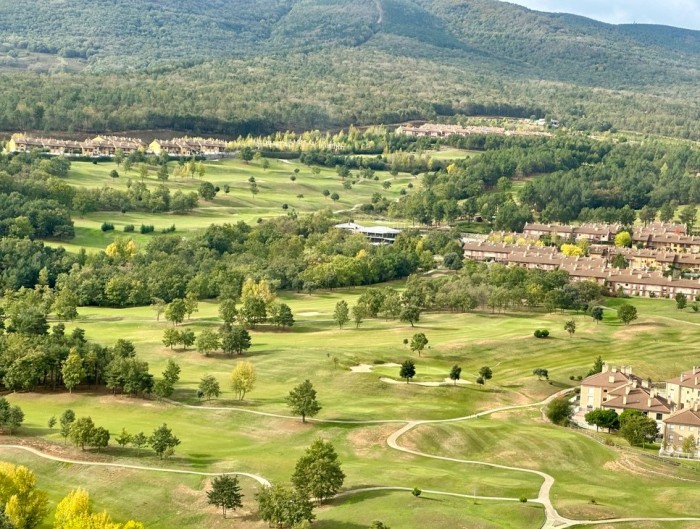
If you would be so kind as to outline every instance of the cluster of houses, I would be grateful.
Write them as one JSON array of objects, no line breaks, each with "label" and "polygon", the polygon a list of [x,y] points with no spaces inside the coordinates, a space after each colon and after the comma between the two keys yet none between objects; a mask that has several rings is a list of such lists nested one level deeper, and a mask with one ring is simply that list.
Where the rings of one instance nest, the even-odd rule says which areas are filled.
[{"label": "cluster of houses", "polygon": [[101,157],[112,156],[119,152],[126,156],[138,151],[146,153],[160,154],[164,152],[172,156],[184,156],[220,154],[226,152],[227,144],[224,140],[185,137],[168,140],[155,140],[149,144],[137,138],[132,138],[102,135],[82,141],[66,140],[53,138],[34,136],[22,133],[16,133],[10,139],[6,146],[6,151],[13,153],[40,150],[52,155]]},{"label": "cluster of houses", "polygon": [[[661,455],[680,455],[700,458],[700,366],[695,366],[690,370],[682,373],[677,377],[660,384],[658,388],[634,374],[631,367],[618,368],[605,364],[601,373],[591,375],[581,382],[579,405],[573,420],[582,426],[586,424],[584,417],[587,412],[597,409],[607,409],[614,410],[619,414],[628,409],[637,410],[656,421],[662,441]],[[695,442],[690,452],[684,451],[687,447],[687,440],[691,435]]]},{"label": "cluster of houses", "polygon": [[376,245],[391,244],[395,242],[396,238],[401,232],[401,230],[383,226],[378,226],[366,227],[352,222],[336,224],[335,228],[352,232],[353,233],[359,233],[363,235],[368,239],[370,243]]},{"label": "cluster of houses", "polygon": [[508,136],[513,135],[542,136],[551,136],[551,134],[546,132],[530,130],[510,130],[503,127],[483,126],[464,126],[441,124],[431,124],[427,123],[417,127],[410,125],[403,125],[397,128],[396,133],[416,137],[421,137],[444,138],[454,135],[461,136],[478,135],[504,135]]},{"label": "cluster of houses", "polygon": [[[684,226],[658,223],[635,231],[632,237],[638,244],[632,248],[619,248],[611,245],[621,227],[614,225],[595,225],[573,226],[527,224],[521,236],[526,244],[508,244],[468,238],[462,240],[465,259],[541,269],[549,271],[561,269],[567,271],[572,281],[593,281],[606,288],[609,292],[642,297],[673,298],[680,292],[692,300],[700,294],[700,281],[680,276],[700,275],[700,238],[686,234]],[[544,236],[578,242],[585,239],[590,243],[588,256],[568,256],[560,252],[556,247],[544,246],[538,241]],[[618,256],[622,256],[626,263],[626,269],[615,266]]]}]

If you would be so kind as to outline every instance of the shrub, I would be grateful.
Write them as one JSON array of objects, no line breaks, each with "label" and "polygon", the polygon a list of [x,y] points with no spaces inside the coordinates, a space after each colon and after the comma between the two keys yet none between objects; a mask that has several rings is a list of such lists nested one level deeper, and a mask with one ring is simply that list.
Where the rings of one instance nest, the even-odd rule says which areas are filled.
[{"label": "shrub", "polygon": [[373,364],[376,365],[380,365],[385,364],[385,362],[384,360],[376,359],[374,361],[373,359]]},{"label": "shrub", "polygon": [[155,229],[153,225],[146,225],[142,224],[140,228],[140,232],[141,234],[145,234],[154,232]]},{"label": "shrub", "polygon": [[539,329],[535,330],[534,335],[537,338],[542,338],[540,339],[548,338],[549,336],[549,331],[546,329]]},{"label": "shrub", "polygon": [[165,234],[167,233],[171,233],[176,231],[176,228],[174,224],[169,227],[165,228],[164,228],[160,231]]},{"label": "shrub", "polygon": [[112,231],[115,229],[113,223],[103,222],[101,226],[101,229],[103,232]]},{"label": "shrub", "polygon": [[135,228],[133,224],[127,224],[129,225],[125,225],[123,229],[124,232],[129,233],[134,232]]},{"label": "shrub", "polygon": [[412,495],[415,497],[419,497],[422,493],[422,490],[418,488],[414,488],[412,491]]},{"label": "shrub", "polygon": [[522,496],[519,499],[520,502],[523,503],[527,503],[527,501],[528,501],[526,497]]}]

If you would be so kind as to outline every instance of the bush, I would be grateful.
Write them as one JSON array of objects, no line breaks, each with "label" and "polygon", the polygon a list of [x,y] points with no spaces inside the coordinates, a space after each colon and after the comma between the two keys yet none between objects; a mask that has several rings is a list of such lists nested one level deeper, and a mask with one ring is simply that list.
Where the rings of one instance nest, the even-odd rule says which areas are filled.
[{"label": "bush", "polygon": [[573,414],[573,408],[570,401],[565,397],[561,397],[553,400],[548,404],[545,413],[549,420],[555,424],[566,426]]},{"label": "bush", "polygon": [[135,231],[135,228],[133,224],[129,224],[124,226],[123,231],[127,233],[130,233]]},{"label": "bush", "polygon": [[419,497],[422,493],[422,490],[418,488],[414,488],[412,491],[412,495],[415,497]]},{"label": "bush", "polygon": [[523,503],[527,503],[527,497],[521,496],[519,499],[520,502]]},{"label": "bush", "polygon": [[374,361],[373,359],[373,364],[376,365],[380,365],[385,364],[385,362],[384,360],[376,359]]},{"label": "bush", "polygon": [[113,223],[103,222],[101,226],[101,229],[103,232],[112,231],[115,229]]},{"label": "bush", "polygon": [[539,329],[535,330],[534,335],[537,338],[542,338],[540,339],[548,338],[549,336],[549,331],[546,329]]},{"label": "bush", "polygon": [[141,234],[145,234],[154,232],[155,229],[153,225],[146,225],[142,224],[140,228],[140,232]]},{"label": "bush", "polygon": [[174,224],[169,227],[165,228],[164,228],[160,231],[165,234],[175,232],[176,230],[176,228]]}]

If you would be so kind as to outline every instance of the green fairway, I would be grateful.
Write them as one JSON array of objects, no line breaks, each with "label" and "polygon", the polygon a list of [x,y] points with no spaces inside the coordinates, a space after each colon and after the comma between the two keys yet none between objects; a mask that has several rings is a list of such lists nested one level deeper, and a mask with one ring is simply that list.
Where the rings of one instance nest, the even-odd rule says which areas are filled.
[{"label": "green fairway", "polygon": [[[600,519],[635,516],[664,517],[694,516],[689,507],[700,500],[700,476],[693,472],[606,447],[579,433],[544,422],[536,411],[504,413],[464,423],[422,426],[409,433],[404,442],[427,452],[463,458],[471,458],[506,465],[513,465],[545,471],[557,479],[553,492],[554,503],[563,515],[573,519]],[[645,497],[647,501],[639,502],[640,497]]]},{"label": "green fairway", "polygon": [[[227,379],[239,357],[203,356],[196,351],[164,348],[162,334],[171,324],[156,318],[152,308],[111,309],[83,307],[77,320],[66,326],[84,328],[87,338],[109,346],[119,338],[133,339],[139,356],[148,361],[156,378],[170,357],[183,368],[173,398],[194,408],[122,396],[82,386],[71,394],[46,392],[9,395],[9,400],[22,406],[27,418],[21,434],[28,443],[68,457],[208,472],[250,472],[278,482],[287,482],[301,453],[318,436],[333,442],[347,475],[343,489],[384,486],[405,487],[484,496],[536,498],[543,478],[523,472],[450,462],[399,452],[387,446],[387,438],[408,420],[456,418],[506,405],[532,404],[576,383],[569,378],[584,375],[599,354],[613,364],[630,364],[640,376],[661,380],[696,364],[700,343],[692,313],[677,311],[674,303],[657,300],[626,300],[638,304],[640,319],[626,327],[615,318],[614,299],[600,325],[585,315],[537,312],[448,314],[424,312],[415,327],[394,320],[372,319],[338,330],[331,316],[339,299],[354,305],[363,288],[306,294],[281,293],[280,297],[294,312],[296,324],[289,332],[261,326],[251,331],[253,347],[242,357],[254,363],[258,374],[256,387],[243,402],[235,400]],[[551,498],[563,515],[577,518],[690,515],[687,506],[699,500],[697,483],[676,480],[662,464],[609,449],[580,434],[544,423],[537,410],[500,414],[463,422],[421,425],[398,440],[400,445],[435,455],[482,461],[545,471],[556,479]],[[157,474],[154,480],[136,471],[81,469],[6,450],[0,452],[0,459],[24,463],[36,471],[54,501],[73,487],[86,486],[97,503],[120,518],[137,517],[155,529],[172,526],[174,504],[192,498],[180,511],[182,527],[219,526],[216,510],[206,510],[203,477]],[[418,527],[395,507],[411,500],[421,523],[450,528],[458,519],[472,527],[538,528],[544,513],[539,505],[502,504],[449,497],[412,498],[408,492],[373,492],[338,500],[318,510],[319,527],[366,527],[365,519],[382,518],[398,527]],[[64,446],[58,431],[46,428],[48,418],[69,408],[117,434],[122,430],[148,433],[165,421],[182,441],[173,458],[162,463],[148,451],[139,458],[133,449],[120,449],[114,443],[101,455]],[[302,423],[300,419],[252,415],[246,411],[288,414],[285,398],[291,388],[308,377],[313,383],[322,406],[318,419],[394,421],[384,424],[356,424]],[[399,380],[399,369],[384,364],[401,362],[413,358],[418,372],[413,382],[444,380],[453,365],[460,365],[467,385],[434,387],[380,381],[381,376]],[[181,326],[199,331],[220,326],[217,303],[200,302],[197,312]],[[200,379],[210,373],[221,382],[221,398],[202,402],[195,394]],[[253,514],[255,483],[246,479],[246,513],[235,517],[242,527],[262,527]],[[111,495],[105,475],[132,485],[135,505]],[[430,343],[420,357],[402,342],[418,332],[425,333]],[[482,387],[474,382],[481,367],[490,366],[495,374]],[[573,317],[578,326],[573,338],[564,331],[564,322]],[[531,371],[539,367],[549,369],[550,381],[538,380]],[[542,341],[531,336],[535,328],[549,328],[550,338]],[[351,366],[371,364],[371,372],[351,372]],[[638,501],[653,484],[653,502]],[[678,477],[695,477],[695,471],[681,469]],[[156,512],[149,508],[155,501],[164,506]],[[675,343],[685,344],[680,354]]]},{"label": "green fairway", "polygon": [[[396,177],[381,171],[376,172],[376,179],[362,179],[356,170],[344,180],[352,184],[351,189],[345,189],[343,179],[332,169],[322,168],[318,175],[313,174],[310,167],[293,160],[269,159],[270,167],[264,170],[260,161],[246,163],[237,159],[204,162],[205,176],[192,178],[172,175],[178,162],[169,162],[170,177],[165,184],[171,191],[196,192],[203,181],[210,182],[221,189],[212,202],[200,199],[199,206],[188,214],[105,211],[90,213],[82,217],[74,215],[76,237],[67,244],[50,242],[54,246],[63,246],[74,251],[82,247],[92,251],[102,249],[117,237],[124,236],[123,227],[132,223],[136,228],[136,233],[125,234],[143,244],[150,238],[137,233],[141,224],[153,225],[157,232],[174,224],[178,232],[188,232],[202,230],[213,224],[232,223],[243,221],[253,224],[262,219],[283,215],[289,212],[312,213],[327,208],[336,212],[353,211],[352,216],[362,217],[353,209],[362,204],[370,203],[373,194],[378,193],[390,201],[397,200],[402,190],[409,193],[408,183],[419,186],[419,179],[407,174],[400,174]],[[108,187],[124,191],[130,183],[141,182],[136,167],[127,172],[112,162],[90,163],[73,161],[69,175],[62,180],[75,187],[98,188]],[[156,177],[156,168],[152,167],[143,182],[152,189],[163,183]],[[103,233],[100,228],[103,222],[113,223],[116,231]],[[335,202],[322,194],[325,190],[340,195]],[[259,193],[252,195],[249,180],[253,176]],[[110,178],[112,170],[118,171],[119,178]],[[224,186],[229,186],[229,192],[225,193]]]}]

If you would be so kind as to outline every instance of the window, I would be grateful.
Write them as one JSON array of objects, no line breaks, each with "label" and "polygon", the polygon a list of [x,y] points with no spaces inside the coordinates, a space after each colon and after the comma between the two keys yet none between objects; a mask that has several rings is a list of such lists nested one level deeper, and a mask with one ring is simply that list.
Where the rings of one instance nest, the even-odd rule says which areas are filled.
[{"label": "window", "polygon": [[661,413],[657,413],[656,416],[656,420],[659,421],[663,419],[661,418],[663,418]]}]

